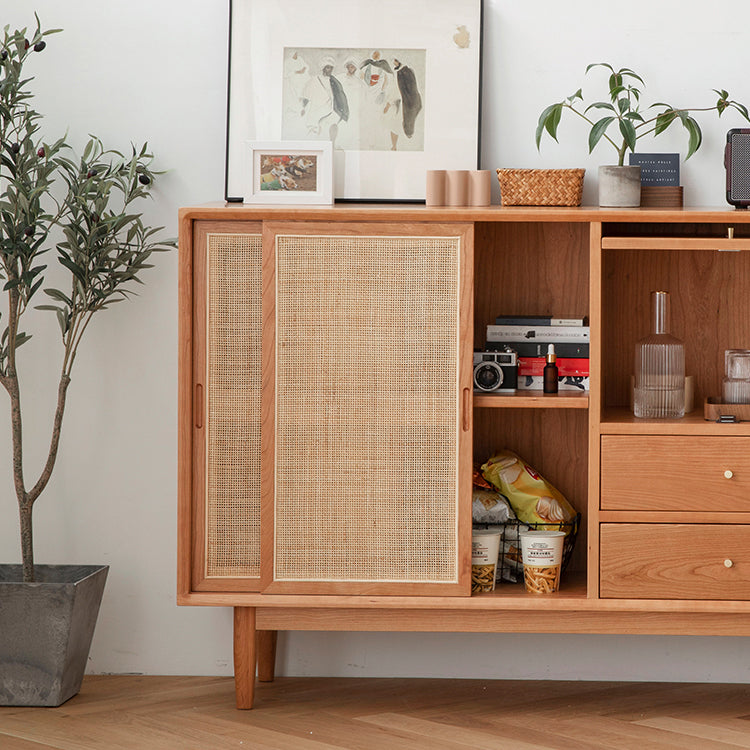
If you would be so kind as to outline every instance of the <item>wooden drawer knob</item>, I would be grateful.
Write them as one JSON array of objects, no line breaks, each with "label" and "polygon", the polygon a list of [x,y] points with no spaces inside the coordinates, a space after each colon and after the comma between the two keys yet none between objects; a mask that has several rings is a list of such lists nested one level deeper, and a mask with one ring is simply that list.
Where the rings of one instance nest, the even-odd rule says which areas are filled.
[{"label": "wooden drawer knob", "polygon": [[725,559],[724,561],[724,565],[726,568],[730,568],[733,567],[733,561],[730,559]]},{"label": "wooden drawer knob", "polygon": [[731,479],[733,476],[733,472],[730,470],[728,469],[724,471],[724,477],[728,479]]}]

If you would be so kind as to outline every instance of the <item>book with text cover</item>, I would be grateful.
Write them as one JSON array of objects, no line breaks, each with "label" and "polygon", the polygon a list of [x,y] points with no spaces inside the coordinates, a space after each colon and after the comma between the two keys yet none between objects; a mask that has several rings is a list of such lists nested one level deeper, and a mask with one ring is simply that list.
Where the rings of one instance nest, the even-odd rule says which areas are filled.
[{"label": "book with text cover", "polygon": [[590,326],[564,326],[560,325],[546,326],[495,325],[489,324],[487,328],[487,341],[515,341],[532,340],[545,341],[550,343],[563,342],[576,342],[585,343],[589,341],[590,335]]},{"label": "book with text cover", "polygon": [[574,316],[564,317],[558,317],[542,315],[498,315],[495,320],[495,324],[500,325],[546,326],[583,326],[588,324],[587,318],[579,318]]}]

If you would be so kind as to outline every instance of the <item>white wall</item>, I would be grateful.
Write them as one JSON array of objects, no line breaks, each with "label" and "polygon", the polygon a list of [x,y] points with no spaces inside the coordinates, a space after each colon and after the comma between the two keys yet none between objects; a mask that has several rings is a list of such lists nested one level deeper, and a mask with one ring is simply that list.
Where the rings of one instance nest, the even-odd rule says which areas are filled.
[{"label": "white wall", "polygon": [[[230,610],[175,607],[177,276],[177,255],[161,256],[139,298],[100,315],[80,353],[70,393],[59,462],[51,484],[38,504],[36,518],[38,562],[104,562],[112,566],[91,655],[90,672],[229,674],[231,670],[231,615]],[[176,235],[177,207],[222,199],[227,21],[226,0],[132,0],[121,3],[2,0],[2,25],[32,25],[34,7],[47,28],[64,28],[34,60],[39,107],[47,113],[46,126],[52,135],[68,128],[76,143],[93,131],[113,146],[148,140],[167,174],[159,182],[153,203],[146,207],[147,218]],[[542,108],[587,83],[583,75],[587,63],[604,60],[636,69],[649,83],[650,101],[664,100],[688,107],[713,102],[712,88],[726,88],[739,99],[750,102],[745,73],[750,9],[739,3],[715,0],[709,8],[697,0],[632,1],[626,16],[611,4],[592,0],[518,2],[514,0],[486,0],[483,166],[584,166],[589,169],[583,202],[595,203],[595,167],[612,159],[604,149],[587,156],[585,129],[571,120],[561,130],[561,146],[547,141],[538,155],[534,143],[535,122]],[[287,674],[371,675],[738,681],[749,680],[750,640],[678,637],[295,633],[280,639],[280,672]],[[35,338],[24,349],[27,469],[33,475],[46,448],[59,352],[55,322],[40,316],[32,321]],[[722,155],[726,129],[742,125],[738,118],[704,116],[704,149],[682,167],[688,205],[721,205],[724,201]],[[0,512],[0,560],[18,561],[16,514],[10,478],[7,439],[1,435],[0,477],[6,477]],[[676,132],[674,139],[661,138],[651,150],[684,150],[685,138]]]}]

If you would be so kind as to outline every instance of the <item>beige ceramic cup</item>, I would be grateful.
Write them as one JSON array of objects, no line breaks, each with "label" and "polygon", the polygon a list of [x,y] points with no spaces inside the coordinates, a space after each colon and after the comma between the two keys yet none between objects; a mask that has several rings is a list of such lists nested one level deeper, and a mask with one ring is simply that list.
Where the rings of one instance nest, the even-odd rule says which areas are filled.
[{"label": "beige ceramic cup", "polygon": [[468,201],[468,172],[465,170],[448,170],[446,174],[446,194],[447,196],[446,205],[451,206],[466,206]]},{"label": "beige ceramic cup", "polygon": [[426,206],[446,206],[446,170],[428,170],[426,173]]},{"label": "beige ceramic cup", "polygon": [[485,170],[472,170],[468,172],[468,205],[473,206],[489,206],[491,202],[491,192],[492,172]]}]

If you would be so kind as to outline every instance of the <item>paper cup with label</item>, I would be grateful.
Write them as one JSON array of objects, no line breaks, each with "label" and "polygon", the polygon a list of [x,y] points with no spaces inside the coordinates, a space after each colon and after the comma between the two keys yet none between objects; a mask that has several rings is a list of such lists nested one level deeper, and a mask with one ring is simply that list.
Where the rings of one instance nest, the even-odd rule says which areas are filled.
[{"label": "paper cup with label", "polygon": [[565,532],[552,530],[532,530],[520,533],[524,571],[524,578],[526,589],[529,593],[546,594],[556,592],[559,588],[560,574],[562,561]]},{"label": "paper cup with label", "polygon": [[478,529],[473,531],[472,538],[472,593],[490,592],[495,589],[496,570],[499,554],[501,533],[490,529]]}]

